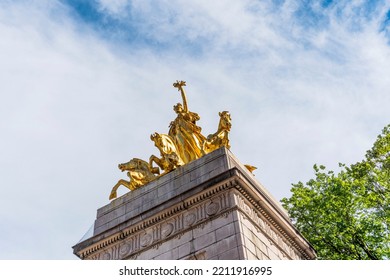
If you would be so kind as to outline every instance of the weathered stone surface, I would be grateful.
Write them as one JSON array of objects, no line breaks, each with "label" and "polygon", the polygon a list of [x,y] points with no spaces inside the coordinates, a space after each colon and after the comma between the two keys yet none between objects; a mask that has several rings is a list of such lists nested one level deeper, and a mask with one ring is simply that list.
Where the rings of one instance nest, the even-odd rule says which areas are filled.
[{"label": "weathered stone surface", "polygon": [[82,259],[218,259],[222,260],[233,259],[310,259],[315,258],[314,250],[292,225],[286,213],[279,204],[242,164],[226,148],[221,148],[199,159],[177,169],[138,189],[123,195],[102,208],[98,209],[92,237],[79,243],[74,246],[74,253]]}]

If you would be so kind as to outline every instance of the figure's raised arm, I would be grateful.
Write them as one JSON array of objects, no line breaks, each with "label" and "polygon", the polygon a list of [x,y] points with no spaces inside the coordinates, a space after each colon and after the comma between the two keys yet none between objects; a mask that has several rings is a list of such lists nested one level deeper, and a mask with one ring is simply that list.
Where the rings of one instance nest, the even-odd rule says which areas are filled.
[{"label": "figure's raised arm", "polygon": [[187,101],[186,94],[183,87],[186,86],[186,82],[184,81],[178,81],[178,80],[172,85],[177,88],[181,93],[183,101],[183,108],[185,112],[189,112],[188,107]]}]

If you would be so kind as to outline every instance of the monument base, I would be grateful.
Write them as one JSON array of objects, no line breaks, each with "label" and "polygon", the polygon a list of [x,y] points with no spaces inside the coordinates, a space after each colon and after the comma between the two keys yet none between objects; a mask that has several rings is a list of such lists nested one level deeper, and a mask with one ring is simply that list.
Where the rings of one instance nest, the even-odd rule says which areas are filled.
[{"label": "monument base", "polygon": [[294,227],[285,211],[280,205],[241,163],[225,148],[221,148],[171,172],[140,188],[123,195],[97,211],[97,218],[95,222],[93,236],[73,246],[75,255],[82,259],[98,259],[177,260],[181,259],[230,260],[277,259],[316,259],[314,250],[305,238]]}]

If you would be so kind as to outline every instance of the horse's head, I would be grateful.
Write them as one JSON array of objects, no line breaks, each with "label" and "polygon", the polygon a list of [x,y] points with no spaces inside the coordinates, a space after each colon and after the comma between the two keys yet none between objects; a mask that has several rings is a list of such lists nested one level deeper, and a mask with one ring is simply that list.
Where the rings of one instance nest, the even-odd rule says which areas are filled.
[{"label": "horse's head", "polygon": [[159,133],[155,132],[155,133],[150,135],[150,139],[155,142],[156,140],[157,142],[157,139],[161,137]]},{"label": "horse's head", "polygon": [[142,161],[141,163],[142,160],[136,158],[132,158],[129,162],[119,164],[118,167],[122,172],[126,170],[130,171],[132,170],[139,169],[141,165]]},{"label": "horse's head", "polygon": [[222,130],[226,130],[230,131],[231,127],[231,117],[229,112],[228,111],[224,111],[219,113],[220,119],[218,130],[220,131]]},{"label": "horse's head", "polygon": [[161,147],[163,143],[162,142],[162,138],[161,134],[160,134],[156,132],[150,136],[150,139],[154,142],[156,147]]},{"label": "horse's head", "polygon": [[154,141],[155,145],[160,151],[163,154],[171,154],[172,152],[176,152],[176,147],[173,141],[169,135],[165,134],[160,134],[156,132],[150,136],[151,140]]}]

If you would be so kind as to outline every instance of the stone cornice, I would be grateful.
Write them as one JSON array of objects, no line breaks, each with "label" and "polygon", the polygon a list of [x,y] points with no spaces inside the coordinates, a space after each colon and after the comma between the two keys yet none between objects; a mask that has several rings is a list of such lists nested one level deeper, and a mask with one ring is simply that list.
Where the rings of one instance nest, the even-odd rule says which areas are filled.
[{"label": "stone cornice", "polygon": [[[183,228],[175,231],[175,234],[169,234],[169,239],[184,233],[184,230],[189,230],[193,227],[200,226],[204,218],[202,215],[212,216],[216,217],[222,215],[230,209],[230,203],[227,195],[222,193],[232,187],[233,180],[227,180],[181,202],[163,211],[158,214],[143,221],[120,231],[93,244],[79,251],[78,256],[82,259],[93,259],[96,254],[116,246],[130,238],[138,239],[134,241],[136,246],[140,245],[136,252],[132,252],[132,256],[154,246],[159,246],[156,244],[162,241],[160,237],[162,233],[162,224],[167,222],[169,219],[173,219],[181,214],[186,210],[192,210],[200,205],[205,209],[197,209],[198,213],[194,214],[194,219],[190,214],[186,216],[189,220],[191,227]],[[158,237],[148,244],[149,237],[145,237],[142,244],[140,233],[145,233],[153,226],[159,229],[160,233],[153,233],[154,237]],[[98,240],[100,236],[95,236],[94,239]],[[108,257],[108,255],[103,255],[103,259]],[[174,226],[181,226],[179,223]],[[219,201],[214,204],[213,201]],[[191,222],[192,218],[195,221]],[[221,196],[217,196],[221,193]]]}]

